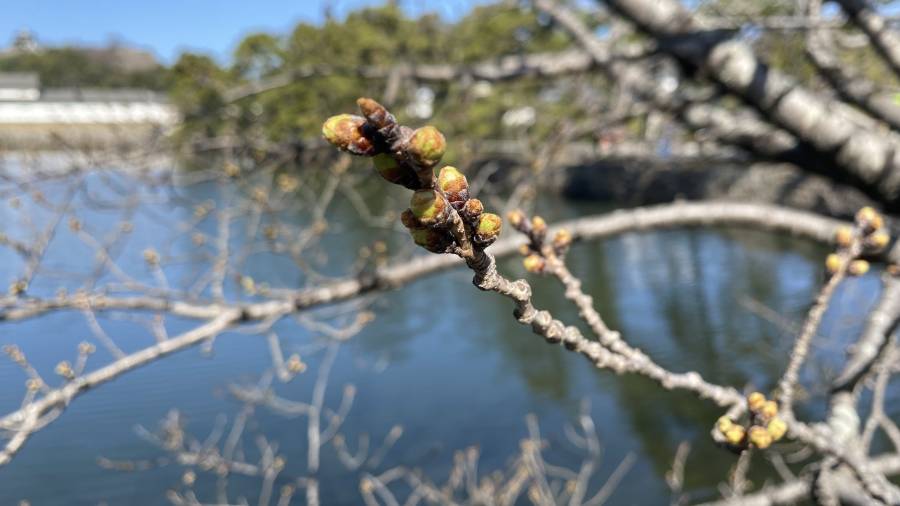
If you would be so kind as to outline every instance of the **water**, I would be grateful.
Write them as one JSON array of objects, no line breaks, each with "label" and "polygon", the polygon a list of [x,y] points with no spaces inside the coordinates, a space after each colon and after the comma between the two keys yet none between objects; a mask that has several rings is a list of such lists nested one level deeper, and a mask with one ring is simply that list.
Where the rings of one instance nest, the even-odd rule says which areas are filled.
[{"label": "water", "polygon": [[[536,414],[548,443],[547,460],[577,469],[581,455],[566,441],[563,426],[576,418],[581,403],[588,400],[604,451],[592,490],[596,490],[625,457],[634,453],[635,462],[609,500],[611,504],[658,504],[670,501],[665,477],[680,441],[690,442],[685,488],[693,500],[710,499],[736,457],[713,445],[707,432],[720,413],[715,407],[682,394],[669,394],[643,378],[617,377],[556,346],[551,346],[514,321],[508,300],[473,289],[468,271],[450,270],[420,280],[404,288],[364,299],[378,317],[340,348],[326,394],[326,406],[337,407],[344,384],[356,385],[356,400],[341,430],[353,450],[360,434],[369,434],[375,447],[396,423],[405,430],[378,470],[398,465],[420,468],[435,482],[446,480],[456,451],[476,445],[481,451],[480,470],[485,474],[509,465],[526,433],[525,414]],[[748,300],[773,308],[788,322],[800,323],[821,280],[821,262],[827,250],[809,242],[744,230],[680,230],[628,235],[573,247],[568,260],[610,325],[665,366],[677,371],[696,370],[715,383],[770,389],[777,380],[792,342],[791,331],[748,310]],[[99,467],[97,458],[155,460],[167,454],[136,435],[135,425],[154,429],[172,408],[186,416],[188,431],[203,440],[223,413],[230,421],[241,407],[226,391],[229,383],[252,384],[271,363],[264,336],[233,332],[218,337],[212,355],[193,348],[128,374],[76,400],[56,422],[34,435],[20,454],[0,472],[0,505],[28,499],[33,505],[166,504],[166,489],[181,489],[182,469],[175,464],[136,472],[122,472]],[[190,265],[210,260],[180,232],[173,241],[167,219],[190,219],[197,201],[228,202],[233,189],[206,184],[180,190],[178,204],[140,206],[131,214],[136,232],[117,249],[123,268],[151,280],[140,253],[153,245],[166,257],[188,259],[167,268],[168,281],[177,285],[198,275]],[[77,343],[92,337],[84,318],[76,312],[66,312],[0,326],[0,344],[17,343],[47,379],[59,359],[74,360]],[[878,289],[877,272],[844,284],[826,318],[806,381],[815,386],[840,364],[841,349],[859,328],[865,308],[874,302]],[[362,222],[347,199],[338,197],[331,209],[332,225],[321,244],[331,254],[325,271],[338,276],[352,263],[358,247],[379,238],[399,250],[407,242],[401,233]],[[303,475],[306,463],[305,419],[285,419],[260,408],[248,427],[244,448],[251,456],[257,434],[277,442],[287,461],[285,474]],[[286,398],[309,401],[322,353],[306,353],[315,333],[288,319],[273,326],[287,354],[300,349],[310,369],[287,384],[276,383],[276,391]],[[90,261],[93,254],[65,228],[51,247],[46,264],[53,272],[34,282],[33,293],[51,294],[60,283],[74,288],[84,281],[59,274]],[[359,504],[359,473],[345,470],[330,445],[323,449],[320,477],[323,504]],[[265,254],[251,254],[241,270],[258,281],[297,287],[310,280],[291,261]],[[111,314],[99,315],[102,326],[127,353],[153,342],[145,324],[152,315],[139,313],[142,321]],[[532,277],[538,305],[573,323],[578,320],[555,281]],[[6,413],[19,407],[25,377],[17,366],[0,359],[0,405]],[[551,220],[599,211],[602,207],[542,197],[538,208]],[[97,231],[116,227],[123,212],[97,208],[79,215]],[[91,176],[90,188],[100,197],[113,197],[129,176]],[[362,186],[364,200],[378,209],[400,208],[396,195]],[[253,503],[259,491],[259,479],[234,477],[229,487],[233,497],[244,495]],[[21,270],[21,262],[8,250],[0,249],[0,280],[8,284]],[[19,212],[8,207],[8,193],[0,217],[8,234],[18,233]],[[196,488],[202,500],[213,501],[215,478],[201,473]],[[525,275],[518,258],[503,259],[501,270],[514,278]],[[821,391],[810,390],[815,400],[800,412],[804,416],[821,416]],[[190,322],[170,318],[166,323],[170,336],[187,328]],[[147,197],[158,193],[131,181],[126,187]],[[773,474],[764,463],[752,476],[762,481]],[[198,227],[214,237],[216,221],[208,220]],[[234,233],[231,246],[238,252],[244,236]],[[90,360],[95,364],[109,359],[102,349]],[[287,218],[297,224],[310,221],[303,213]],[[234,295],[237,284],[230,275],[226,287]]]}]

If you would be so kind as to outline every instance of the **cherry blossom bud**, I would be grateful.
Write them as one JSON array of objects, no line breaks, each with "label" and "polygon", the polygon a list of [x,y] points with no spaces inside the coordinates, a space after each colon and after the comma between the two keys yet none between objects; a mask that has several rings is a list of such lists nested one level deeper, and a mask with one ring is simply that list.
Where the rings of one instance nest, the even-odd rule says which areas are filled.
[{"label": "cherry blossom bud", "polygon": [[444,197],[439,193],[433,190],[428,189],[426,190],[417,190],[411,198],[410,209],[415,217],[423,224],[427,225],[442,224],[446,222],[449,211],[447,203]]},{"label": "cherry blossom bud", "polygon": [[371,142],[363,133],[363,128],[366,119],[359,116],[347,114],[341,114],[329,118],[323,125],[322,132],[325,139],[338,148],[353,154],[370,156],[375,154],[375,149]]},{"label": "cherry blossom bud", "polygon": [[475,238],[475,242],[481,245],[486,246],[494,242],[499,235],[502,227],[502,220],[498,215],[491,213],[484,213],[480,217],[476,231]]},{"label": "cherry blossom bud", "polygon": [[545,266],[545,260],[539,255],[535,254],[531,254],[523,260],[523,265],[528,272],[534,273],[538,273],[542,272]]},{"label": "cherry blossom bud", "polygon": [[769,422],[767,426],[767,430],[772,437],[773,440],[776,441],[780,440],[786,433],[788,428],[786,422],[779,418],[775,417]]},{"label": "cherry blossom bud", "polygon": [[446,141],[442,133],[436,128],[432,126],[426,126],[415,130],[412,135],[409,141],[408,152],[413,161],[420,166],[430,168],[437,164],[444,154],[446,147]]},{"label": "cherry blossom bud", "polygon": [[870,268],[870,264],[865,260],[855,260],[849,263],[848,270],[848,274],[855,276],[861,276],[867,273]]},{"label": "cherry blossom bud", "polygon": [[450,203],[455,209],[460,210],[469,197],[468,184],[465,176],[457,169],[451,166],[446,166],[441,169],[438,178],[438,184]]},{"label": "cherry blossom bud", "polygon": [[754,426],[749,429],[748,436],[749,441],[756,447],[760,449],[766,449],[773,443],[773,437],[765,427]]}]

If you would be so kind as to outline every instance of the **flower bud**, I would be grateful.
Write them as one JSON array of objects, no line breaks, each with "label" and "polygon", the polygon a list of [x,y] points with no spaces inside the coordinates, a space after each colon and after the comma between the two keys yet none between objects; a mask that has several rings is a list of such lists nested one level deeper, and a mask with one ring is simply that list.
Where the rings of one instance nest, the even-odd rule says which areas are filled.
[{"label": "flower bud", "polygon": [[847,226],[840,226],[837,230],[835,234],[835,241],[837,245],[844,248],[849,247],[852,241],[853,237],[853,232],[851,228]]},{"label": "flower bud", "polygon": [[552,244],[554,249],[558,252],[564,251],[571,244],[572,240],[572,236],[570,232],[566,229],[561,229],[556,232],[553,238]]},{"label": "flower bud", "polygon": [[443,224],[446,220],[449,212],[447,203],[444,197],[439,193],[433,190],[427,189],[415,191],[411,199],[410,209],[415,217],[424,225]]},{"label": "flower bud", "polygon": [[357,104],[363,115],[375,128],[380,129],[396,123],[396,121],[392,114],[390,114],[384,106],[370,98],[362,97],[357,100]]},{"label": "flower bud", "polygon": [[455,209],[460,210],[469,197],[468,184],[465,176],[457,169],[451,166],[446,166],[441,169],[438,178],[438,184],[450,203]]},{"label": "flower bud", "polygon": [[536,254],[531,254],[526,257],[523,261],[523,265],[528,272],[533,273],[538,273],[542,272],[545,266],[545,261],[540,255]]},{"label": "flower bud", "polygon": [[748,404],[749,409],[757,413],[763,406],[766,402],[766,398],[762,393],[758,392],[754,392],[749,394],[747,398]]},{"label": "flower bud", "polygon": [[860,226],[867,232],[871,232],[875,230],[880,229],[883,225],[883,219],[879,213],[872,207],[867,206],[860,209],[856,215],[856,223]]},{"label": "flower bud", "polygon": [[363,127],[365,124],[365,118],[348,114],[343,114],[330,117],[323,125],[322,132],[326,140],[340,149],[358,155],[375,155],[375,149],[372,143],[363,133]]},{"label": "flower bud", "polygon": [[432,167],[438,163],[444,154],[446,147],[446,141],[442,133],[436,128],[432,126],[426,126],[415,130],[410,138],[407,151],[414,162],[421,167],[428,168]]},{"label": "flower bud", "polygon": [[519,210],[512,210],[507,213],[507,219],[511,226],[521,231],[522,224],[525,223],[525,217],[523,212]]},{"label": "flower bud", "polygon": [[477,223],[477,221],[483,212],[483,204],[478,198],[471,198],[465,202],[461,211],[460,212],[464,219],[472,223]]},{"label": "flower bud", "polygon": [[445,253],[450,243],[445,230],[438,230],[431,228],[422,228],[420,229],[411,229],[410,233],[415,243],[416,244],[433,253]]},{"label": "flower bud", "polygon": [[855,260],[849,263],[848,270],[848,274],[855,276],[861,276],[867,273],[870,267],[869,263],[865,260]]},{"label": "flower bud", "polygon": [[772,444],[773,438],[766,428],[754,426],[749,429],[748,436],[750,442],[756,447],[760,449],[766,449]]},{"label": "flower bud", "polygon": [[739,425],[733,425],[729,430],[725,432],[725,438],[729,444],[736,446],[740,445],[743,441],[745,436],[745,428]]},{"label": "flower bud", "polygon": [[479,220],[475,235],[475,242],[480,245],[487,246],[494,242],[499,235],[502,227],[502,220],[498,215],[491,213],[483,213]]},{"label": "flower bud", "polygon": [[769,422],[767,426],[767,430],[772,437],[773,441],[778,441],[786,434],[787,430],[787,424],[782,419],[775,417]]},{"label": "flower bud", "polygon": [[778,407],[776,401],[769,400],[764,403],[761,408],[759,412],[761,416],[768,420],[773,418],[777,415],[778,411]]},{"label": "flower bud", "polygon": [[547,229],[547,225],[545,221],[542,217],[538,216],[534,216],[531,221],[531,227],[534,233],[538,235],[543,235]]},{"label": "flower bud", "polygon": [[871,252],[876,253],[885,249],[888,245],[890,241],[890,237],[888,233],[882,230],[879,230],[865,238],[865,247]]},{"label": "flower bud", "polygon": [[721,416],[717,421],[717,428],[720,433],[724,435],[735,425],[733,421],[727,416]]},{"label": "flower bud", "polygon": [[833,274],[839,271],[843,265],[843,261],[839,255],[832,253],[827,256],[825,263],[826,269],[828,273]]},{"label": "flower bud", "polygon": [[529,245],[527,244],[521,244],[518,250],[519,254],[523,256],[527,256],[531,253],[531,249]]},{"label": "flower bud", "polygon": [[392,155],[385,153],[381,153],[373,156],[373,163],[376,170],[382,178],[391,183],[408,187],[418,181],[417,180],[411,170],[401,165]]}]

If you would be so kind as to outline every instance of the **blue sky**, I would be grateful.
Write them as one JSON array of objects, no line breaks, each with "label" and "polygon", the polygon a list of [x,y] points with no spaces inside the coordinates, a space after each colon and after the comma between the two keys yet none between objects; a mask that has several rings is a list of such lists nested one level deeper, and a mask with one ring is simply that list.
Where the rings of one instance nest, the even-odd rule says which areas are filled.
[{"label": "blue sky", "polygon": [[[330,7],[335,16],[340,17],[361,6],[382,4],[384,0],[6,0],[0,16],[0,46],[6,46],[17,31],[27,28],[35,33],[40,43],[50,45],[71,43],[104,44],[111,40],[119,40],[151,50],[165,62],[172,62],[183,49],[206,52],[224,60],[244,34],[261,30],[285,33],[296,23],[302,21],[320,23],[324,17],[325,7]],[[436,12],[449,19],[456,19],[465,14],[474,4],[487,3],[483,0],[400,0],[409,13]]]}]

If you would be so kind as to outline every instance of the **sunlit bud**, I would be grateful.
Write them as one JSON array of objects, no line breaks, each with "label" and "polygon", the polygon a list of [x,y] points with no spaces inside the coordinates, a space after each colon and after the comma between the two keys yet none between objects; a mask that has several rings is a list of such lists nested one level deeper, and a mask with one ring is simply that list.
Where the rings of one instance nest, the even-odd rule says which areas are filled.
[{"label": "sunlit bud", "polygon": [[545,266],[545,262],[543,258],[539,255],[535,254],[531,254],[526,257],[523,261],[523,265],[528,272],[534,273],[538,273],[542,272]]},{"label": "sunlit bud", "polygon": [[159,255],[153,248],[148,248],[143,251],[143,257],[145,261],[148,265],[153,266],[158,265],[159,261]]},{"label": "sunlit bud", "polygon": [[729,430],[725,432],[725,438],[730,444],[735,446],[739,445],[743,442],[745,435],[745,428],[739,425],[733,425]]},{"label": "sunlit bud", "polygon": [[433,253],[444,253],[447,249],[449,242],[445,231],[428,228],[422,228],[420,229],[411,229],[410,233],[415,243],[416,244]]},{"label": "sunlit bud", "polygon": [[395,123],[394,117],[387,110],[384,106],[370,98],[362,97],[357,100],[357,104],[364,117],[374,126],[379,129],[389,125]]},{"label": "sunlit bud", "polygon": [[529,255],[531,253],[531,249],[528,244],[523,244],[519,247],[518,251],[520,255],[525,256]]},{"label": "sunlit bud", "polygon": [[717,428],[720,433],[725,434],[735,425],[733,421],[727,416],[723,416],[718,419],[717,424]]},{"label": "sunlit bud", "polygon": [[881,215],[871,207],[867,206],[859,210],[856,216],[856,222],[868,232],[870,232],[880,228],[883,226],[883,219]]},{"label": "sunlit bud", "polygon": [[767,419],[771,419],[777,416],[778,410],[777,402],[769,400],[764,403],[760,410],[760,415]]},{"label": "sunlit bud", "polygon": [[410,209],[415,217],[421,222],[426,225],[437,224],[443,223],[446,219],[449,211],[445,198],[439,193],[433,190],[428,189],[415,191],[411,199],[410,205]]},{"label": "sunlit bud", "polygon": [[186,486],[191,486],[195,483],[196,479],[196,475],[192,470],[188,470],[183,473],[182,479],[182,483]]},{"label": "sunlit bud", "polygon": [[826,270],[831,274],[838,272],[841,268],[843,264],[843,261],[839,255],[833,253],[828,255],[825,262]]},{"label": "sunlit bud", "polygon": [[760,449],[766,449],[773,443],[773,437],[765,427],[754,426],[749,429],[748,436],[749,441],[756,447]]},{"label": "sunlit bud", "polygon": [[462,208],[461,213],[464,218],[471,222],[476,222],[483,212],[483,204],[478,198],[471,198],[465,202]]},{"label": "sunlit bud", "polygon": [[545,233],[547,229],[547,225],[545,221],[542,217],[538,216],[534,216],[531,221],[531,227],[534,233],[540,235]]},{"label": "sunlit bud", "polygon": [[192,234],[192,241],[194,245],[198,246],[202,246],[206,242],[206,238],[202,233],[196,232]]},{"label": "sunlit bud", "polygon": [[766,401],[765,397],[762,393],[758,392],[754,392],[749,394],[747,398],[748,404],[749,409],[755,412],[759,411],[762,408]]},{"label": "sunlit bud", "polygon": [[780,440],[786,433],[788,428],[786,422],[779,418],[775,417],[768,424],[766,429],[772,437],[773,440],[776,441]]},{"label": "sunlit bud", "polygon": [[294,374],[298,374],[304,372],[307,366],[302,361],[299,355],[293,353],[286,362],[286,366],[289,371]]},{"label": "sunlit bud", "polygon": [[72,216],[69,220],[68,224],[71,231],[76,232],[80,231],[81,229],[81,225],[80,221],[76,218]]},{"label": "sunlit bud", "polygon": [[60,361],[54,369],[57,374],[66,378],[70,378],[74,377],[74,373],[69,362],[65,361]]},{"label": "sunlit bud", "polygon": [[342,150],[359,155],[375,155],[375,149],[370,140],[363,134],[363,127],[365,124],[365,118],[349,114],[343,114],[330,117],[323,125],[322,132],[324,137],[332,144]]},{"label": "sunlit bud", "polygon": [[87,342],[81,342],[78,347],[79,353],[85,355],[89,355],[95,352],[96,350],[95,346],[91,343]]},{"label": "sunlit bud", "polygon": [[387,249],[387,244],[383,241],[375,241],[372,246],[375,253],[379,255],[382,255],[386,253],[388,248]]},{"label": "sunlit bud", "polygon": [[865,238],[865,245],[868,250],[872,252],[880,252],[886,248],[890,241],[890,237],[888,233],[883,230],[879,230]]},{"label": "sunlit bud", "polygon": [[384,153],[373,156],[373,163],[377,172],[386,180],[391,183],[406,186],[411,179],[415,179],[410,170],[400,165],[392,155]]},{"label": "sunlit bud", "polygon": [[847,247],[851,244],[853,237],[853,232],[851,228],[847,226],[840,226],[837,230],[835,234],[835,241],[838,246],[843,247]]},{"label": "sunlit bud", "polygon": [[39,379],[35,378],[31,378],[26,381],[26,389],[32,392],[35,392],[41,389],[44,383]]},{"label": "sunlit bud", "polygon": [[462,207],[469,197],[468,184],[465,176],[457,169],[451,166],[446,166],[441,169],[438,179],[438,185],[447,197],[448,201],[458,210]]},{"label": "sunlit bud", "polygon": [[572,240],[572,236],[570,232],[566,229],[561,229],[557,231],[553,238],[552,245],[557,250],[563,250],[571,244]]},{"label": "sunlit bud", "polygon": [[525,221],[525,217],[523,212],[519,210],[512,210],[507,213],[507,219],[511,226],[517,229],[519,229]]},{"label": "sunlit bud", "polygon": [[855,276],[861,276],[865,274],[869,271],[870,265],[866,260],[855,260],[849,263],[848,270],[848,274]]},{"label": "sunlit bud", "polygon": [[475,241],[482,245],[488,245],[494,242],[499,235],[502,227],[502,220],[498,215],[491,213],[485,213],[480,216],[475,236]]},{"label": "sunlit bud", "polygon": [[225,173],[228,177],[237,177],[240,173],[240,167],[236,164],[232,162],[225,162],[223,169]]},{"label": "sunlit bud", "polygon": [[299,178],[288,174],[280,174],[277,178],[276,183],[278,187],[282,192],[287,193],[291,192],[297,189],[300,183]]},{"label": "sunlit bud", "polygon": [[9,287],[8,291],[10,295],[15,296],[25,293],[28,287],[28,283],[24,280],[16,280],[11,283]]},{"label": "sunlit bud", "polygon": [[240,276],[240,283],[242,288],[246,294],[251,295],[256,294],[256,286],[255,282],[253,278],[249,276]]},{"label": "sunlit bud", "polygon": [[426,126],[416,129],[413,133],[410,139],[407,151],[414,162],[418,165],[425,167],[432,167],[438,163],[444,154],[446,147],[446,141],[442,133],[436,128],[432,126]]}]

